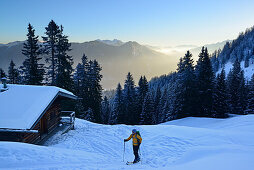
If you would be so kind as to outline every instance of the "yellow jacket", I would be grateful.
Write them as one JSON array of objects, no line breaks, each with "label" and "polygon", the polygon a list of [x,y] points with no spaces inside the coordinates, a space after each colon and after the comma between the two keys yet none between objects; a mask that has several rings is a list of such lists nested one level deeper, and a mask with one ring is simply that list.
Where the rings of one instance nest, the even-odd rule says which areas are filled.
[{"label": "yellow jacket", "polygon": [[129,136],[130,137],[125,140],[129,141],[132,137],[133,141],[133,145],[136,146],[138,145],[138,140],[136,139],[139,139],[139,142],[141,145],[142,139],[139,135],[135,133],[136,134],[132,134]]}]

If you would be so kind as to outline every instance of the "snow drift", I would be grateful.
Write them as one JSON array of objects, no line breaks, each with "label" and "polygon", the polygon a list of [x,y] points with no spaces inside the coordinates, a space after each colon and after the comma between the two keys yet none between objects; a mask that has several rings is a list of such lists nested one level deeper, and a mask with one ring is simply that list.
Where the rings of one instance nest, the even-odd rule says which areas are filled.
[{"label": "snow drift", "polygon": [[[226,119],[198,118],[187,118],[156,125],[129,126],[125,125],[103,125],[91,123],[84,120],[77,119],[76,124],[76,129],[65,134],[57,134],[47,141],[46,146],[38,146],[29,144],[10,142],[0,142],[0,169],[12,168],[27,169],[49,169],[53,168],[60,169],[146,169],[199,170],[215,170],[238,169],[251,170],[254,166],[254,115],[246,115],[244,116],[238,116]],[[134,165],[127,166],[123,161],[123,139],[128,137],[134,127],[140,130],[143,141],[141,148],[141,152],[142,162]],[[132,143],[128,142],[126,145],[125,161],[131,161],[134,157],[132,151]]]}]

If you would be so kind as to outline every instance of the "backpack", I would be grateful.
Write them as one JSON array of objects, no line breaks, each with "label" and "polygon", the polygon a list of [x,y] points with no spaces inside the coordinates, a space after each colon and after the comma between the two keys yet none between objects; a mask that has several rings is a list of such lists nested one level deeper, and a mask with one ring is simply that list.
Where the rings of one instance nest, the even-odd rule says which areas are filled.
[{"label": "backpack", "polygon": [[[137,135],[138,135],[141,137],[139,130],[138,132],[137,130],[136,134]],[[139,145],[140,143],[140,142],[138,138],[137,137],[138,136],[136,136],[137,142],[138,140]]]}]

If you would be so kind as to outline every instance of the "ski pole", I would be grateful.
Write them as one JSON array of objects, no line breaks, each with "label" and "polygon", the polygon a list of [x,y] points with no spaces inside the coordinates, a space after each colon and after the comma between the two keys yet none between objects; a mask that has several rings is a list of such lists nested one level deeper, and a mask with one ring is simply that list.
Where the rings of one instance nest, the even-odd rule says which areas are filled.
[{"label": "ski pole", "polygon": [[125,151],[125,141],[124,144],[124,148],[123,157],[123,161],[124,163]]},{"label": "ski pole", "polygon": [[141,164],[142,164],[142,156],[140,146],[139,147],[139,152]]}]

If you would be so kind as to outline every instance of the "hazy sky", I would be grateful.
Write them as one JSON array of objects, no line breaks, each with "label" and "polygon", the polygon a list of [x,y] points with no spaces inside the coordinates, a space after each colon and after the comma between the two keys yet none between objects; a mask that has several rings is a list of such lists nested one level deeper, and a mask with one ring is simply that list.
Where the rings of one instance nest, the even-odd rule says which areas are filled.
[{"label": "hazy sky", "polygon": [[69,35],[70,41],[81,42],[98,39],[119,39],[125,41],[134,40],[142,44],[158,45],[163,46],[172,46],[184,44],[202,45],[235,38],[242,31],[254,25],[254,0],[163,0],[67,0],[0,0],[0,43],[5,43],[18,40],[24,40],[27,32],[26,28],[29,22],[36,28],[36,35],[42,36],[47,25],[51,19],[55,20],[57,24],[63,24],[65,34]]}]

